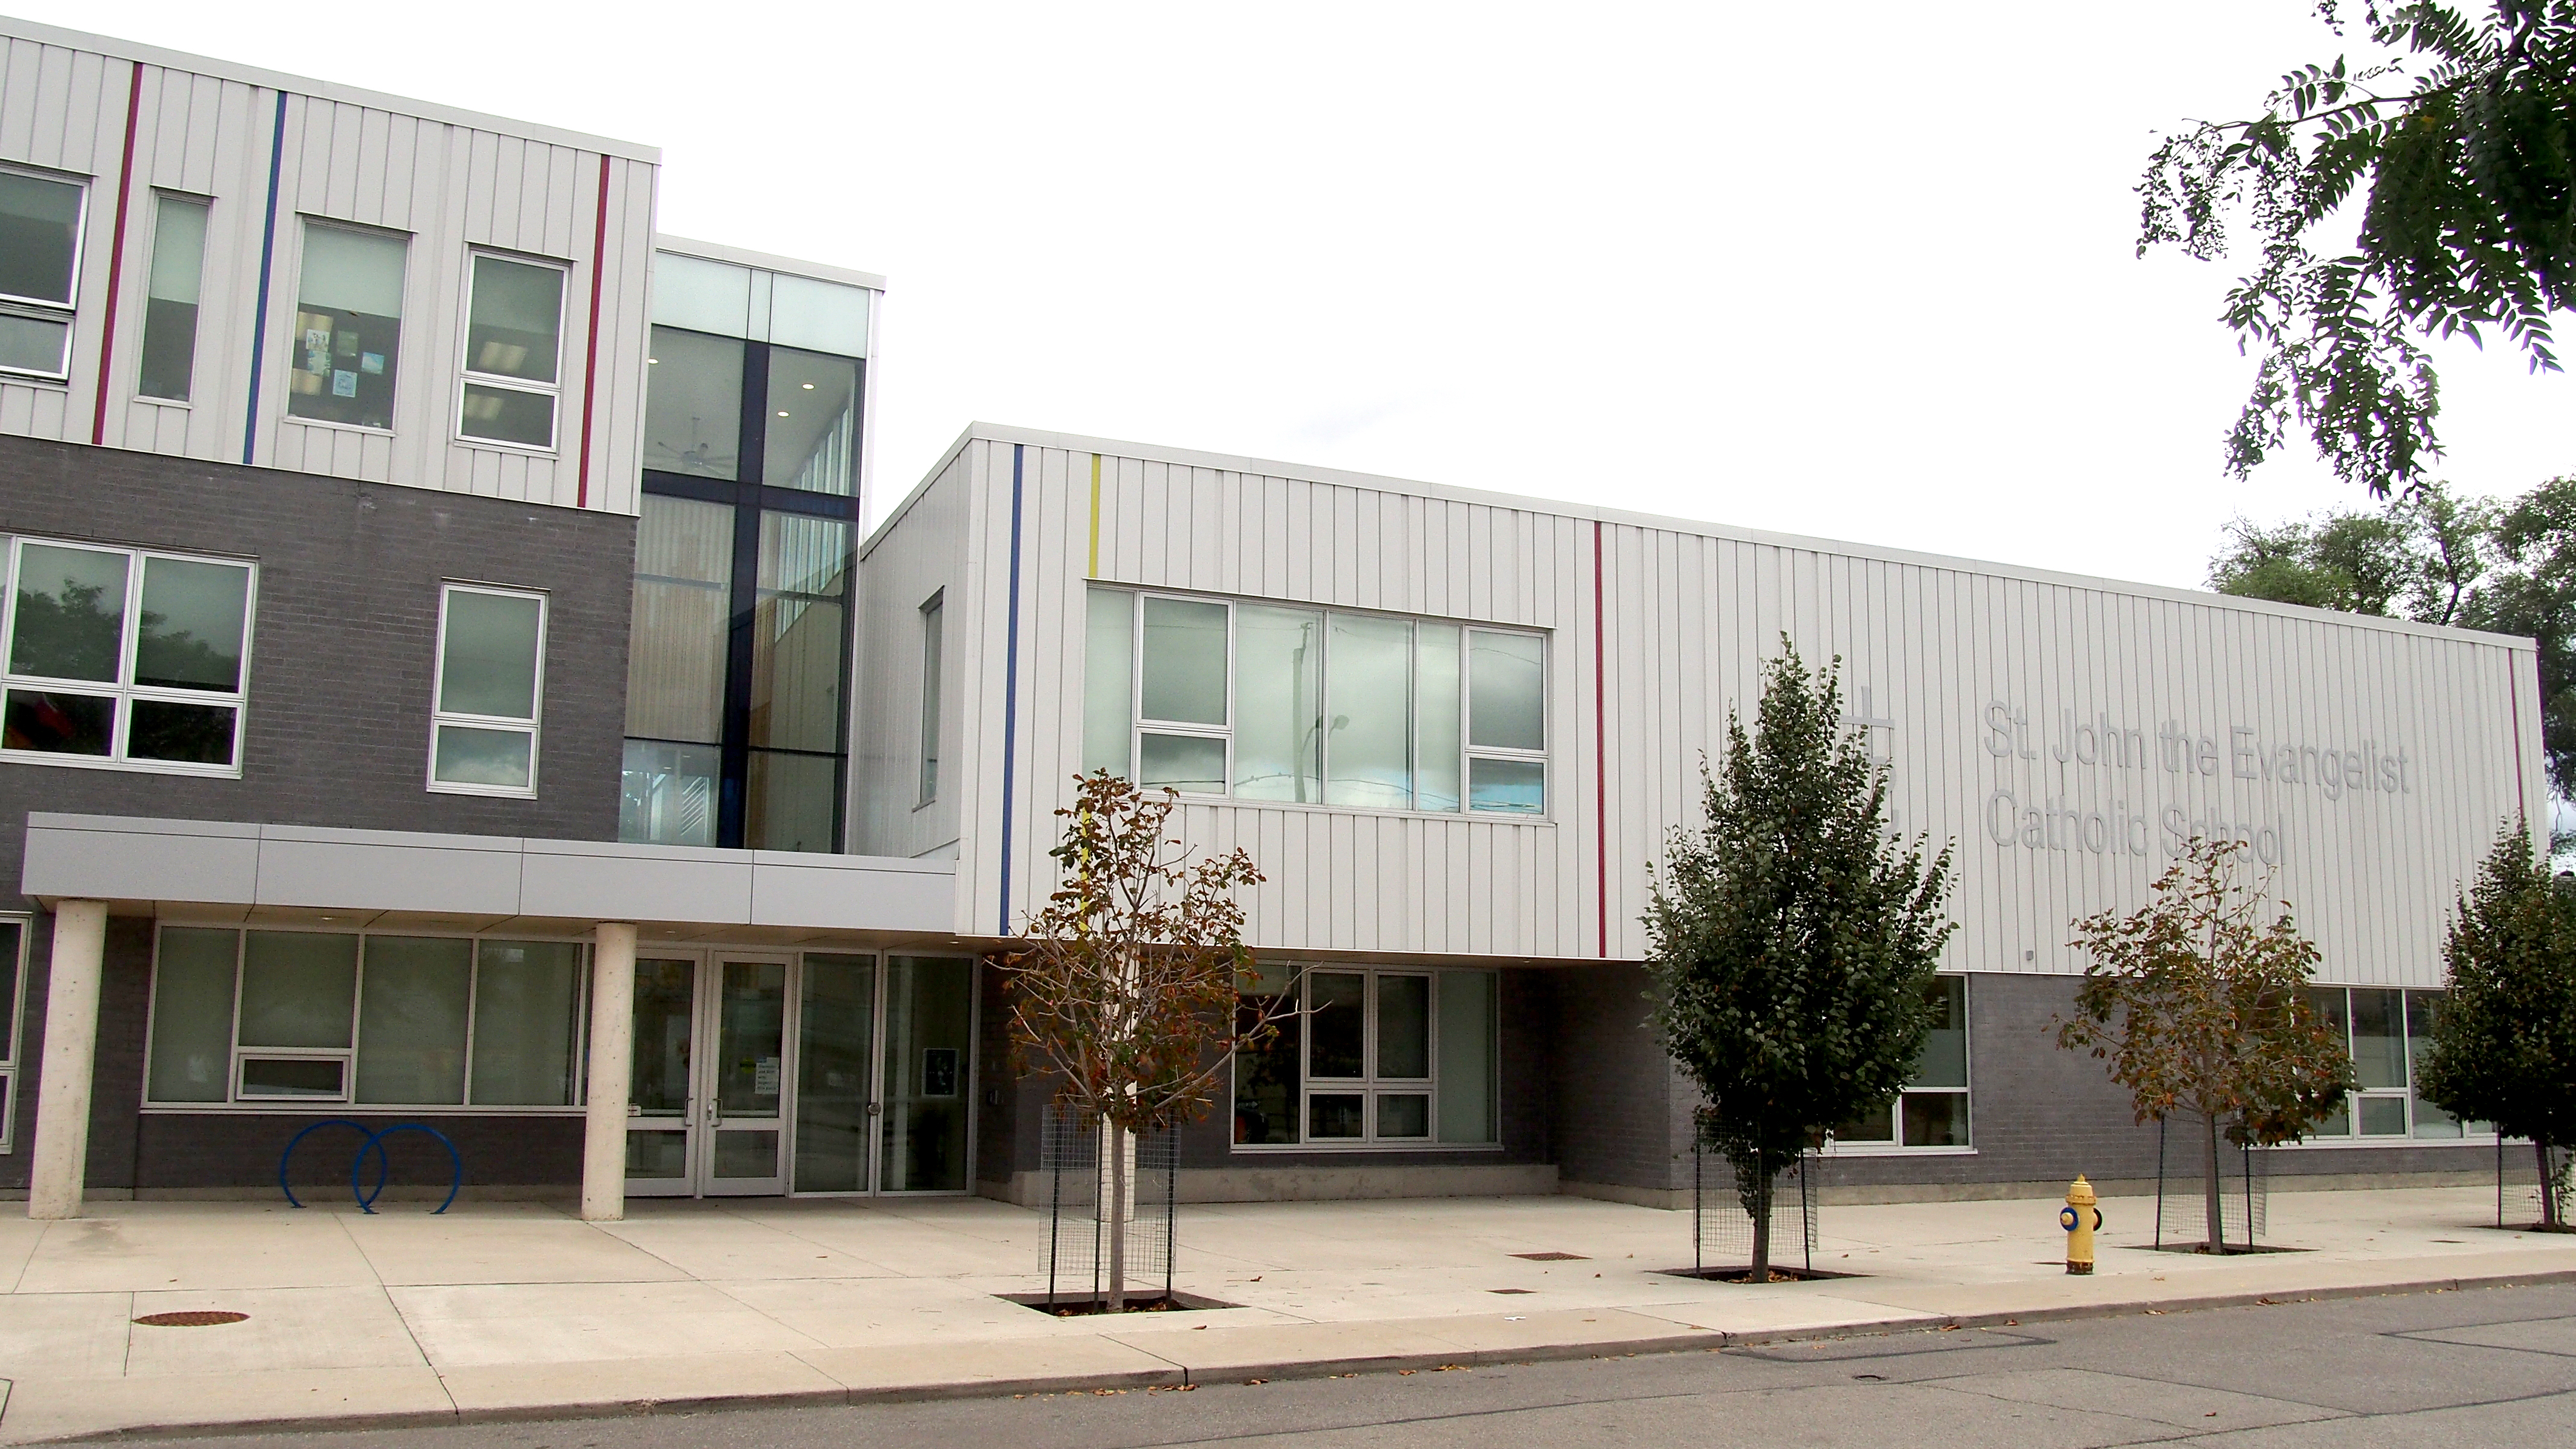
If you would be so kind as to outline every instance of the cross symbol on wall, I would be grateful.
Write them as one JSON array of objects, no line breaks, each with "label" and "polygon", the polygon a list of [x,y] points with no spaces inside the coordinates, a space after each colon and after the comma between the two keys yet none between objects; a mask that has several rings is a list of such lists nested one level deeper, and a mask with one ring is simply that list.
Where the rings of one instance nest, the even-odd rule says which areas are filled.
[{"label": "cross symbol on wall", "polygon": [[[1894,718],[1874,714],[1872,688],[1864,685],[1854,687],[1852,704],[1841,722],[1847,727],[1858,728],[1866,732],[1866,741],[1873,763],[1892,763]],[[1885,746],[1881,747],[1880,730],[1888,731]]]}]

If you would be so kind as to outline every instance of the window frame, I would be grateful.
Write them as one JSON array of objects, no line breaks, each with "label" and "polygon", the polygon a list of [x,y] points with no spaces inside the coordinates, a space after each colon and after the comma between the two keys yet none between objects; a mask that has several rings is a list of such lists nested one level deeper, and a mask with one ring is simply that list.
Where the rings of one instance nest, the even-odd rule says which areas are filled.
[{"label": "window frame", "polygon": [[[451,418],[452,438],[460,445],[548,457],[561,456],[563,439],[564,366],[568,345],[566,325],[573,264],[559,259],[477,247],[468,249],[458,324],[457,377]],[[482,372],[471,365],[471,335],[475,288],[480,262],[487,258],[556,272],[561,279],[557,302],[555,380],[552,385]],[[471,386],[547,397],[550,407],[549,442],[541,446],[468,433],[464,406]]]},{"label": "window frame", "polygon": [[[1846,1140],[1827,1132],[1824,1151],[1828,1155],[1861,1157],[1868,1156],[1973,1156],[1978,1152],[1974,1129],[1974,1040],[1971,1014],[1972,972],[1943,970],[1935,973],[1936,981],[1959,981],[1959,1026],[1962,1042],[1966,1083],[1957,1087],[1919,1087],[1909,1082],[1888,1105],[1890,1136],[1883,1140]],[[1961,1097],[1966,1117],[1966,1141],[1958,1144],[1907,1144],[1904,1140],[1903,1107],[1907,1095],[1945,1095]]]},{"label": "window frame", "polygon": [[[1296,991],[1298,1036],[1297,1141],[1284,1143],[1231,1142],[1228,1151],[1238,1154],[1430,1152],[1447,1153],[1502,1153],[1500,1127],[1501,1050],[1500,973],[1496,968],[1442,964],[1393,966],[1311,961],[1278,968],[1287,972]],[[1445,973],[1474,970],[1495,980],[1488,1090],[1494,1106],[1497,1140],[1488,1143],[1440,1141],[1441,1071],[1441,982]],[[1361,1045],[1363,1076],[1321,1079],[1322,1095],[1363,1097],[1361,1137],[1316,1139],[1307,1135],[1319,1082],[1313,1071],[1312,982],[1319,973],[1363,976],[1365,1011]],[[1422,1078],[1381,1077],[1378,1073],[1380,978],[1384,976],[1426,978],[1426,1047],[1429,1076]],[[1426,1102],[1426,1134],[1414,1137],[1380,1136],[1378,1100],[1384,1096],[1422,1096]],[[1244,1053],[1237,1051],[1228,1060],[1228,1103],[1234,1102],[1235,1075],[1244,1069]]]},{"label": "window frame", "polygon": [[[109,753],[95,756],[0,747],[0,762],[228,779],[242,778],[259,585],[257,560],[15,534],[0,536],[0,708],[11,688],[110,698],[113,710]],[[58,679],[12,672],[22,554],[26,545],[121,555],[128,560],[116,679],[111,681]],[[150,559],[241,568],[245,574],[239,681],[230,692],[133,684],[140,633],[144,579]],[[231,761],[225,765],[129,758],[131,708],[136,701],[230,707],[234,712]]]},{"label": "window frame", "polygon": [[945,587],[936,590],[916,611],[921,624],[921,708],[918,721],[919,738],[916,811],[937,802],[939,790],[940,734],[944,727],[945,621]]},{"label": "window frame", "polygon": [[24,1042],[27,971],[33,927],[32,912],[0,912],[0,925],[14,925],[17,929],[15,988],[7,997],[9,1015],[5,1043],[0,1043],[0,1095],[0,1157],[13,1154],[16,1088],[22,1075],[20,1063]]},{"label": "window frame", "polygon": [[[146,1114],[278,1114],[337,1107],[379,1113],[525,1117],[576,1117],[585,1112],[594,942],[583,936],[548,936],[525,933],[347,929],[311,924],[215,922],[172,917],[155,922],[146,1011],[139,1110]],[[374,937],[457,940],[470,943],[460,1103],[359,1102],[355,1090],[364,1037],[367,942]],[[473,1094],[476,1015],[482,983],[483,943],[571,945],[579,948],[572,1005],[573,1101],[570,1105],[474,1104]],[[152,1098],[152,1054],[159,1009],[163,932],[172,928],[229,931],[234,947],[226,1097],[220,1101],[163,1101]],[[359,941],[351,999],[350,1045],[345,1048],[249,1047],[240,1042],[242,992],[248,932],[349,936]],[[332,1060],[341,1063],[342,1091],[337,1097],[251,1096],[241,1092],[242,1065],[248,1060]]]},{"label": "window frame", "polygon": [[[205,260],[212,234],[214,197],[173,188],[153,187],[152,239],[144,260],[141,298],[144,317],[136,336],[132,386],[133,400],[163,407],[185,409],[192,408],[196,381],[194,364],[205,333]],[[161,221],[166,209],[173,204],[197,207],[206,218],[199,242],[197,324],[191,334],[189,354],[189,396],[174,398],[145,392],[143,370],[149,350],[151,304],[156,300],[151,291],[162,237]]]},{"label": "window frame", "polygon": [[[1541,738],[1548,738],[1547,714],[1552,694],[1552,643],[1548,630],[1291,600],[1201,594],[1090,580],[1087,589],[1123,594],[1130,599],[1127,780],[1141,779],[1142,738],[1148,734],[1221,740],[1225,751],[1222,792],[1176,791],[1184,801],[1244,806],[1531,824],[1554,822],[1556,797],[1550,747],[1533,750],[1471,745],[1472,640],[1480,633],[1532,638],[1539,646]],[[1314,612],[1321,618],[1325,643],[1318,668],[1320,713],[1332,697],[1332,621],[1338,616],[1397,620],[1410,626],[1417,659],[1423,623],[1446,625],[1458,629],[1458,807],[1445,811],[1421,806],[1420,710],[1424,696],[1408,685],[1405,725],[1414,804],[1403,807],[1244,799],[1234,794],[1234,735],[1240,715],[1236,686],[1240,606],[1246,603]],[[1152,719],[1144,714],[1146,602],[1156,598],[1219,604],[1227,610],[1225,673],[1226,725]],[[1471,763],[1478,758],[1535,764],[1541,771],[1541,808],[1534,812],[1480,809],[1471,804]],[[1332,786],[1332,732],[1328,727],[1318,745],[1315,764],[1323,791]],[[1077,715],[1072,723],[1078,732],[1084,721]]]},{"label": "window frame", "polygon": [[0,172],[72,187],[76,195],[67,300],[60,302],[0,292],[0,314],[28,317],[35,320],[61,323],[65,328],[61,369],[50,372],[0,366],[0,377],[67,385],[70,377],[70,358],[74,347],[87,241],[88,203],[93,189],[92,178],[57,172],[36,166],[0,161]]},{"label": "window frame", "polygon": [[[425,762],[426,787],[430,792],[527,799],[537,798],[541,783],[541,747],[547,649],[550,623],[550,596],[542,590],[458,580],[441,580],[434,647],[428,757]],[[442,705],[451,596],[459,592],[534,599],[538,605],[530,716],[524,719],[446,711]],[[443,781],[438,778],[438,743],[441,730],[450,726],[527,734],[530,743],[528,785],[519,787]]]},{"label": "window frame", "polygon": [[296,367],[280,367],[277,385],[283,390],[279,418],[285,424],[391,438],[400,432],[394,424],[402,417],[405,344],[398,330],[409,323],[408,310],[415,273],[410,266],[410,253],[418,237],[416,233],[311,213],[298,213],[295,289],[285,300],[285,314],[290,324],[282,357],[292,361],[300,336],[300,318],[304,310],[302,287],[311,231],[316,227],[332,228],[361,235],[391,238],[403,243],[404,263],[400,297],[406,312],[392,319],[397,325],[397,343],[392,370],[393,379],[386,406],[387,424],[383,426],[302,415],[296,413],[291,379]]},{"label": "window frame", "polygon": [[[2406,1084],[2400,1088],[2358,1088],[2346,1094],[2343,1109],[2344,1131],[2328,1135],[2311,1128],[2302,1137],[2279,1146],[2288,1148],[2337,1150],[2453,1147],[2462,1146],[2495,1147],[2502,1139],[2491,1123],[2480,1124],[2456,1119],[2461,1132],[2455,1136],[2421,1136],[2416,1133],[2419,1099],[2415,1078],[2411,998],[2418,996],[2447,997],[2447,987],[2390,986],[2373,983],[2310,983],[2306,990],[2343,993],[2345,1045],[2349,1053],[2353,1036],[2352,992],[2360,989],[2398,992],[2399,1051],[2406,1068]],[[2366,1100],[2399,1100],[2404,1104],[2406,1130],[2401,1134],[2362,1134],[2360,1104]]]}]

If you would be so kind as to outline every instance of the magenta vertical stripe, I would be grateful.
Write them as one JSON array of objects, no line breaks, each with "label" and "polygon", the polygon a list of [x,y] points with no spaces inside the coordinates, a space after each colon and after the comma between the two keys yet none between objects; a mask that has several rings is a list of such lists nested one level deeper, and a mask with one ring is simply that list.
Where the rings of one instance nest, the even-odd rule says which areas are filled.
[{"label": "magenta vertical stripe", "polygon": [[92,445],[102,445],[110,392],[114,338],[133,179],[143,67],[139,61],[131,64],[131,79],[118,182],[119,191],[112,230],[111,253],[104,309],[98,377],[94,411]]},{"label": "magenta vertical stripe", "polygon": [[1596,854],[1599,915],[1599,954],[1606,959],[1609,955],[1608,810],[1606,755],[1606,682],[1603,556],[1603,524],[1596,519],[1593,530],[1595,695],[1596,719]]},{"label": "magenta vertical stripe", "polygon": [[591,458],[591,439],[595,397],[611,164],[611,158],[604,154],[600,158],[599,179],[588,325],[578,473],[577,507],[586,507]]}]

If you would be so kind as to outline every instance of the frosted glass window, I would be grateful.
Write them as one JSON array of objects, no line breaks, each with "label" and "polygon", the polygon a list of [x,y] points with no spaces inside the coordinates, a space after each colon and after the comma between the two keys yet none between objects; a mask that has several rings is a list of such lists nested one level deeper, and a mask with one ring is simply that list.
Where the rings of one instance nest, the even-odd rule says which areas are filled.
[{"label": "frosted glass window", "polygon": [[657,252],[654,257],[652,319],[658,325],[685,328],[732,338],[748,337],[751,274],[747,269],[720,262],[669,252]]},{"label": "frosted glass window", "polygon": [[1403,809],[1414,803],[1410,763],[1414,626],[1408,620],[1337,614],[1331,618],[1329,736],[1327,803],[1355,807]]},{"label": "frosted glass window", "polygon": [[841,705],[847,630],[845,604],[852,529],[847,522],[772,511],[760,514],[752,628],[751,693],[747,740],[752,746],[835,753],[841,744]]},{"label": "frosted glass window", "polygon": [[1543,641],[1536,636],[1473,630],[1468,631],[1470,667],[1469,704],[1471,746],[1535,751],[1544,748],[1543,715],[1544,690]]},{"label": "frosted glass window", "polygon": [[1145,598],[1143,620],[1141,714],[1145,719],[1222,726],[1228,722],[1227,699],[1228,607],[1222,603],[1162,597]]},{"label": "frosted glass window", "polygon": [[581,947],[575,942],[510,942],[486,940],[478,944],[471,1096],[473,1105],[571,1106],[577,1104]]},{"label": "frosted glass window", "polygon": [[448,584],[443,591],[430,788],[470,793],[534,794],[537,713],[542,694],[544,596]]},{"label": "frosted glass window", "polygon": [[1457,625],[1424,621],[1416,624],[1415,729],[1415,808],[1428,811],[1457,811],[1462,807],[1461,630]]},{"label": "frosted glass window", "polygon": [[1474,757],[1469,760],[1469,808],[1474,811],[1534,815],[1544,812],[1544,766],[1538,763],[1505,758]]},{"label": "frosted glass window", "polygon": [[642,466],[648,470],[724,480],[737,479],[743,424],[744,345],[740,340],[659,326],[652,329],[648,357],[646,406]]},{"label": "frosted glass window", "polygon": [[721,768],[721,751],[717,745],[626,739],[621,770],[620,841],[705,846],[716,843],[716,795]]},{"label": "frosted glass window", "polygon": [[235,931],[170,927],[161,930],[154,990],[147,1097],[154,1102],[185,1103],[220,1102],[228,1099],[234,1020],[234,999],[238,935]]},{"label": "frosted glass window", "polygon": [[1375,977],[1377,992],[1376,1033],[1376,1075],[1381,1078],[1416,1079],[1431,1076],[1430,1025],[1431,977],[1421,975],[1380,974]]},{"label": "frosted glass window", "polygon": [[1496,1142],[1495,1069],[1498,976],[1487,971],[1451,970],[1438,973],[1439,1029],[1439,1140],[1445,1143],[1480,1144]]},{"label": "frosted glass window", "polygon": [[289,415],[310,420],[382,429],[392,427],[408,237],[310,222],[306,223],[297,310],[287,373]]},{"label": "frosted glass window", "polygon": [[640,501],[630,639],[626,734],[647,739],[720,744],[732,580],[734,511],[724,504],[647,494]]},{"label": "frosted glass window", "polygon": [[1320,612],[1246,604],[1236,607],[1234,686],[1237,723],[1234,732],[1233,793],[1237,798],[1312,803],[1321,800],[1320,731],[1323,684],[1323,616]]},{"label": "frosted glass window", "polygon": [[835,836],[836,809],[840,797],[838,756],[753,749],[747,758],[744,848],[831,854],[839,848]]},{"label": "frosted glass window", "polygon": [[944,594],[935,596],[921,607],[921,707],[919,727],[920,746],[918,804],[928,804],[936,799],[939,787],[944,611]]},{"label": "frosted glass window", "polygon": [[1129,777],[1133,716],[1132,673],[1134,649],[1135,594],[1095,587],[1088,590],[1086,611],[1085,684],[1082,769],[1085,774],[1103,770],[1119,778]]},{"label": "frosted glass window", "polygon": [[1226,741],[1219,737],[1169,735],[1147,732],[1139,737],[1139,785],[1156,789],[1169,788],[1185,794],[1224,794],[1226,779]]},{"label": "frosted glass window", "polygon": [[137,391],[142,396],[184,402],[191,396],[208,208],[203,200],[161,195],[157,200]]},{"label": "frosted glass window", "polygon": [[871,291],[858,287],[780,273],[773,276],[768,338],[772,343],[853,358],[868,356]]},{"label": "frosted glass window", "polygon": [[350,1048],[358,956],[358,936],[325,933],[252,931],[245,933],[242,963],[239,1041],[243,1047],[331,1049]]},{"label": "frosted glass window", "polygon": [[355,1101],[362,1103],[401,1105],[450,1105],[464,1102],[468,1019],[474,944],[465,939],[386,936],[369,936],[364,945]]}]

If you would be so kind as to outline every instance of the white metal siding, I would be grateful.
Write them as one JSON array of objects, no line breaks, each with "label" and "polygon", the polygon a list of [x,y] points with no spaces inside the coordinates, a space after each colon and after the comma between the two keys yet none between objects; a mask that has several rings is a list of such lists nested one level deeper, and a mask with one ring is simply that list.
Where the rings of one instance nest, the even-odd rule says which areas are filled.
[{"label": "white metal siding", "polygon": [[[1266,805],[1188,805],[1185,830],[1193,846],[1248,849],[1269,879],[1248,900],[1256,943],[1286,949],[1572,958],[1602,955],[1604,869],[1595,821],[1607,815],[1607,955],[1639,957],[1650,874],[1671,829],[1698,819],[1698,760],[1719,753],[1729,706],[1752,703],[1784,633],[1816,665],[1841,655],[1851,704],[1867,689],[1901,827],[1956,844],[1954,967],[1999,971],[2078,972],[2072,923],[2089,912],[2137,905],[2166,864],[2164,808],[2277,827],[2283,859],[2270,880],[2326,952],[2324,979],[2396,985],[2439,981],[2438,943],[2453,894],[2509,815],[2544,811],[2534,655],[2508,641],[2159,590],[1636,520],[1328,475],[1306,477],[1103,443],[1098,576],[1107,582],[1522,625],[1549,631],[1550,814],[1543,822]],[[869,637],[909,628],[930,556],[963,560],[947,606],[960,738],[949,764],[963,837],[960,929],[989,934],[998,924],[1012,449],[1026,446],[1009,911],[1014,926],[1054,883],[1047,851],[1080,754],[1083,597],[1091,547],[1090,451],[988,430],[972,434],[927,491],[878,538],[862,572],[907,571]],[[2234,778],[2229,727],[2242,725],[2265,742],[2406,750],[2412,790],[2324,799],[2319,786]],[[1996,845],[1984,814],[1998,787],[2026,806],[2067,798],[2076,810],[2147,811],[2147,856]],[[2215,740],[2218,776],[2059,764],[2051,754],[2068,710],[2136,730],[2151,757],[2167,719]],[[874,727],[907,769],[917,682],[890,679],[872,654],[861,693],[889,696]],[[2029,715],[2041,760],[1999,759],[1985,749],[1984,711],[1996,699]],[[1604,752],[1594,739],[1594,529],[1602,545]],[[898,837],[870,836],[864,848],[899,854]],[[908,774],[872,772],[907,793]]]},{"label": "white metal siding", "polygon": [[[958,843],[962,798],[972,788],[966,762],[967,734],[977,729],[985,681],[974,672],[1000,652],[969,647],[968,640],[1000,611],[980,607],[966,579],[970,458],[961,452],[911,501],[903,517],[876,539],[858,569],[854,679],[864,683],[854,690],[849,848],[855,853],[909,858],[933,854]],[[939,797],[925,808],[917,805],[922,657],[918,608],[935,593],[943,593],[942,765]]]}]

